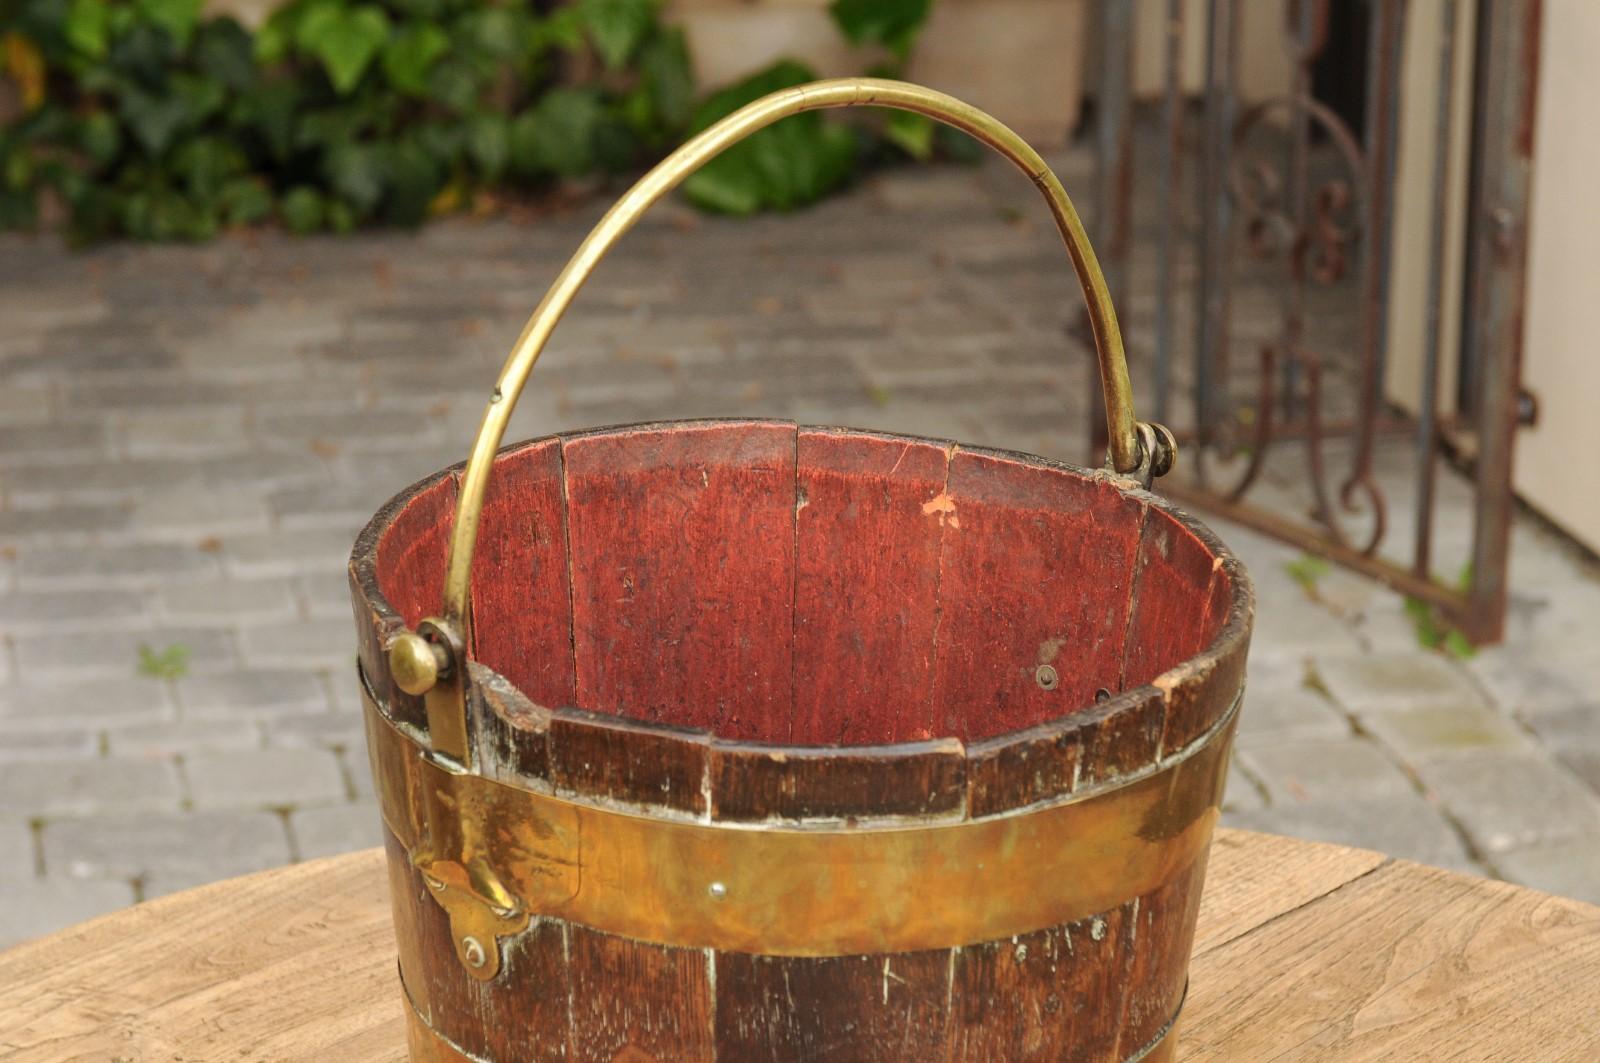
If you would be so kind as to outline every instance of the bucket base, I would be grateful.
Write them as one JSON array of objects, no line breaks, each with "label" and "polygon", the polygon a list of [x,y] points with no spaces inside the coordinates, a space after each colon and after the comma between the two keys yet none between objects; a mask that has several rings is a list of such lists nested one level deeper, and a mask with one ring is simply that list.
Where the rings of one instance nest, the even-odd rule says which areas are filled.
[{"label": "bucket base", "polygon": [[[481,1059],[467,1054],[433,1029],[417,1010],[402,982],[408,1031],[409,1056],[411,1063],[482,1063]],[[1178,1010],[1152,1041],[1122,1058],[1121,1063],[1172,1063],[1176,1058],[1177,1032],[1183,1002],[1181,999]],[[654,1058],[642,1050],[626,1048],[615,1057],[617,1063],[656,1063]],[[680,1063],[695,1063],[687,1060]]]}]

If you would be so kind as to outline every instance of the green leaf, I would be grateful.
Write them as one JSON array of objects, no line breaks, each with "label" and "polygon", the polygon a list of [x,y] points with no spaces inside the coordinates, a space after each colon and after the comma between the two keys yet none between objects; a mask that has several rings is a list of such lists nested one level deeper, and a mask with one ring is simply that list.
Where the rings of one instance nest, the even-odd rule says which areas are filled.
[{"label": "green leaf", "polygon": [[196,37],[195,54],[196,64],[201,71],[218,82],[236,91],[244,91],[254,84],[257,76],[250,33],[235,20],[228,16],[209,20],[201,26]]},{"label": "green leaf", "polygon": [[834,0],[829,9],[834,21],[849,40],[856,45],[884,45],[904,63],[931,9],[932,0]]},{"label": "green leaf", "polygon": [[467,131],[459,122],[431,122],[419,126],[415,132],[416,141],[439,165],[447,169],[453,168],[466,151]]},{"label": "green leaf", "polygon": [[571,52],[582,50],[584,43],[584,19],[575,7],[559,7],[543,20],[534,23],[529,35],[530,52],[540,53],[550,48],[557,48]]},{"label": "green leaf", "polygon": [[763,206],[762,179],[750,158],[725,153],[693,174],[684,182],[683,189],[686,197],[697,206],[713,212],[739,216],[755,213]]},{"label": "green leaf", "polygon": [[294,37],[294,30],[299,13],[298,8],[287,6],[278,9],[257,29],[253,44],[254,59],[264,65],[276,64],[286,57]]},{"label": "green leaf", "polygon": [[123,34],[112,33],[107,59],[108,71],[136,81],[146,88],[161,87],[171,67],[177,62],[178,53],[174,39],[164,31],[148,25],[135,25]]},{"label": "green leaf", "polygon": [[135,8],[147,21],[166,31],[177,44],[180,49],[186,46],[199,18],[201,0],[135,0]]},{"label": "green leaf", "polygon": [[485,7],[468,13],[457,23],[457,38],[468,52],[480,54],[493,62],[512,59],[522,49],[527,33],[524,12],[508,7]]},{"label": "green leaf", "polygon": [[512,162],[520,171],[533,176],[550,173],[566,177],[576,177],[590,170],[594,159],[594,135],[603,115],[602,104],[593,90],[561,86],[550,91],[512,123],[511,134]]},{"label": "green leaf", "polygon": [[186,121],[192,124],[199,124],[219,111],[226,101],[227,93],[225,88],[219,81],[200,75],[185,73],[176,73],[171,76],[168,87],[171,97],[183,102]]},{"label": "green leaf", "polygon": [[388,164],[384,151],[372,145],[346,142],[333,145],[324,160],[324,173],[330,188],[362,214],[370,213],[382,199],[386,186]]},{"label": "green leaf", "polygon": [[353,231],[357,223],[357,215],[349,204],[337,200],[326,203],[326,220],[328,228],[337,233],[345,234]]},{"label": "green leaf", "polygon": [[579,0],[578,7],[588,37],[600,59],[609,70],[618,70],[626,65],[652,28],[655,14],[653,0]]},{"label": "green leaf", "polygon": [[262,220],[271,213],[272,201],[270,193],[260,178],[248,177],[235,177],[224,184],[218,197],[218,205],[228,225],[246,225]]},{"label": "green leaf", "polygon": [[179,95],[155,95],[130,86],[121,95],[120,110],[135,138],[148,156],[159,156],[168,146],[188,118],[189,109],[185,100]]},{"label": "green leaf", "polygon": [[683,129],[689,122],[692,112],[695,88],[684,32],[680,29],[674,28],[653,35],[640,52],[638,63],[641,77],[659,121],[670,131]]},{"label": "green leaf", "polygon": [[391,224],[413,226],[419,224],[426,219],[429,205],[443,183],[444,171],[417,140],[408,140],[395,145],[390,157],[391,175],[391,187],[383,208],[383,219]]},{"label": "green leaf", "polygon": [[384,50],[382,64],[389,83],[401,91],[414,96],[425,96],[428,92],[428,75],[439,58],[450,48],[449,36],[437,26],[429,23],[421,23],[404,31],[392,39]]},{"label": "green leaf", "polygon": [[816,79],[814,71],[804,64],[791,60],[781,60],[736,83],[720,90],[707,97],[694,111],[690,132],[698,132],[743,106],[772,92],[806,83]]},{"label": "green leaf", "polygon": [[84,117],[79,127],[78,136],[79,145],[95,165],[104,166],[115,158],[122,146],[122,130],[115,117],[106,111],[94,111]]},{"label": "green leaf", "polygon": [[962,164],[975,164],[983,160],[986,155],[984,145],[965,132],[941,123],[935,123],[935,139],[938,150],[943,157]]},{"label": "green leaf", "polygon": [[279,204],[280,215],[286,227],[293,233],[302,234],[313,232],[322,227],[325,214],[325,202],[315,189],[301,184],[289,190]]},{"label": "green leaf", "polygon": [[92,59],[101,59],[107,54],[110,10],[106,0],[72,0],[67,10],[63,33],[68,43],[79,52]]},{"label": "green leaf", "polygon": [[259,85],[240,98],[234,106],[231,121],[244,130],[253,130],[261,139],[271,157],[280,163],[286,160],[294,149],[295,129],[301,103],[301,91],[296,81],[284,80]]},{"label": "green leaf", "polygon": [[182,180],[191,195],[201,200],[213,200],[218,196],[226,180],[247,170],[247,161],[237,146],[224,137],[204,136],[187,141],[174,151],[171,164],[171,173]]},{"label": "green leaf", "polygon": [[158,652],[147,645],[139,645],[138,650],[138,673],[143,676],[161,679],[178,679],[187,674],[190,655],[190,650],[182,644],[170,644]]},{"label": "green leaf", "polygon": [[[763,208],[790,209],[815,201],[847,180],[854,166],[855,138],[847,128],[825,122],[820,113],[811,112],[790,117],[740,142],[702,167],[683,186],[686,197],[701,208],[725,213],[746,214]],[[766,93],[812,80],[810,69],[785,60],[711,96],[696,110],[692,125],[696,131]]]},{"label": "green leaf", "polygon": [[884,132],[885,138],[918,161],[925,161],[932,156],[936,124],[929,116],[907,111],[895,110],[888,113]]},{"label": "green leaf", "polygon": [[498,180],[505,168],[510,155],[510,125],[503,116],[495,114],[482,114],[475,117],[470,124],[467,142],[468,152],[484,176],[491,181]]},{"label": "green leaf", "polygon": [[320,60],[336,92],[348,95],[389,38],[390,20],[381,8],[368,4],[348,8],[326,3],[309,9],[299,22],[295,35],[296,45]]},{"label": "green leaf", "polygon": [[1461,630],[1452,627],[1445,635],[1443,645],[1444,650],[1457,659],[1464,660],[1470,659],[1476,655],[1477,649]]},{"label": "green leaf", "polygon": [[449,56],[434,67],[428,80],[427,95],[433,100],[459,112],[472,111],[483,88],[483,80],[478,70],[471,63]]},{"label": "green leaf", "polygon": [[1330,565],[1324,558],[1309,554],[1302,554],[1301,556],[1284,564],[1284,571],[1309,594],[1315,594],[1319,581],[1330,572]]},{"label": "green leaf", "polygon": [[1407,596],[1404,602],[1404,610],[1412,622],[1417,641],[1423,648],[1436,649],[1445,641],[1446,633],[1441,629],[1432,605],[1423,599]]}]

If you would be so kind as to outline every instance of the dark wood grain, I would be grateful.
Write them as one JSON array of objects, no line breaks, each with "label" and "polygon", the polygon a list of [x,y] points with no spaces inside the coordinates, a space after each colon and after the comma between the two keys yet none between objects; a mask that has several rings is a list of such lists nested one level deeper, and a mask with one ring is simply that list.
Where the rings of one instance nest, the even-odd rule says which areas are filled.
[{"label": "dark wood grain", "polygon": [[688,728],[644,727],[634,721],[572,709],[555,711],[550,724],[551,778],[558,792],[589,798],[604,798],[698,814],[707,811],[706,780],[710,736]]},{"label": "dark wood grain", "polygon": [[1145,685],[1108,700],[1086,713],[1083,723],[1086,752],[1081,762],[1079,785],[1106,782],[1149,766],[1157,759],[1164,728],[1165,706],[1160,690]]},{"label": "dark wood grain", "polygon": [[571,1060],[575,1063],[683,1063],[714,1059],[712,996],[706,951],[655,946],[574,926],[569,928],[571,985],[573,1013]]},{"label": "dark wood grain", "polygon": [[1197,861],[1163,887],[1145,895],[1132,908],[1124,928],[1130,960],[1117,1053],[1123,1059],[1156,1038],[1182,1005],[1187,977],[1187,962],[1193,943],[1206,871],[1206,858],[1203,852]]},{"label": "dark wood grain", "polygon": [[1018,732],[970,744],[967,769],[969,814],[974,817],[985,816],[1071,793],[1077,784],[1086,733],[1079,716],[1056,720]]},{"label": "dark wood grain", "polygon": [[534,703],[507,679],[473,662],[470,666],[473,681],[468,685],[468,707],[479,758],[485,771],[498,777],[514,780],[524,786],[552,781],[550,735],[553,710]]},{"label": "dark wood grain", "polygon": [[994,1060],[1106,1063],[1114,1058],[1129,959],[1123,928],[1130,904],[1098,916],[1002,941],[960,948],[955,957],[950,1025],[950,1060],[965,1063],[987,1063]]},{"label": "dark wood grain", "polygon": [[947,949],[889,955],[818,958],[770,957],[717,953],[716,1051],[718,1060],[784,1063],[880,1060],[942,1060],[947,1038],[946,1021],[950,959]]},{"label": "dark wood grain", "polygon": [[933,711],[933,642],[937,613],[940,544],[947,516],[937,500],[944,495],[948,448],[929,442],[837,430],[802,429],[798,436],[797,565],[794,610],[794,726],[787,739],[796,745],[857,745],[926,739],[937,733]]},{"label": "dark wood grain", "polygon": [[578,705],[596,711],[705,729],[725,737],[784,740],[792,713],[792,625],[794,534],[795,429],[792,425],[746,422],[620,430],[573,437],[565,441],[571,547]]},{"label": "dark wood grain", "polygon": [[772,819],[842,819],[889,816],[939,817],[962,814],[965,804],[966,753],[960,741],[944,740],[863,749],[842,757],[837,749],[809,748],[773,749],[769,747],[719,741],[711,745],[711,788],[714,820],[760,822]]}]

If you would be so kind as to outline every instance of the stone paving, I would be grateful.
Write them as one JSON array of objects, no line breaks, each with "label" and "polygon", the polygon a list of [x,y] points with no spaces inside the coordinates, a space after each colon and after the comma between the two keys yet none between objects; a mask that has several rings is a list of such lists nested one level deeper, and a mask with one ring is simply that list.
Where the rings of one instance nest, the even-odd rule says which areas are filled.
[{"label": "stone paving", "polygon": [[[0,634],[0,897],[0,943],[25,938],[127,903],[226,876],[373,844],[378,836],[352,677],[353,633],[342,569],[356,529],[397,488],[464,456],[489,380],[532,306],[603,203],[532,222],[450,220],[416,233],[299,240],[273,233],[227,238],[205,247],[114,247],[73,255],[48,238],[0,238]],[[995,167],[895,173],[805,214],[732,223],[664,206],[606,263],[559,332],[513,425],[512,437],[618,421],[717,414],[763,415],[909,431],[1074,458],[1081,454],[1090,358],[1068,331],[1078,299],[1056,238],[1026,181]],[[1600,901],[1600,639],[1600,569],[1532,517],[1517,524],[1509,641],[1465,663],[1420,650],[1396,595],[1339,570],[1303,587],[1284,568],[1298,552],[1235,526],[1213,523],[1250,565],[1261,597],[1250,684],[1227,802],[1228,823],[1360,845]],[[1466,517],[1465,488],[1446,476],[1439,526],[1458,531]],[[1136,270],[1128,332],[1148,336],[1150,304]],[[1058,159],[1069,188],[1089,185],[1090,159],[1074,152]]]}]

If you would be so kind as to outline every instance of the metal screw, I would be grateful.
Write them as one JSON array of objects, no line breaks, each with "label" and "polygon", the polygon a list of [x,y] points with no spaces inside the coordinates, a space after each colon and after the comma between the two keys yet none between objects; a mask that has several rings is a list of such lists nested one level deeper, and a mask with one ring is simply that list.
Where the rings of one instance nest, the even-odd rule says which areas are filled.
[{"label": "metal screw", "polygon": [[1058,673],[1052,665],[1042,664],[1036,670],[1036,681],[1041,688],[1048,691],[1056,688],[1059,681]]},{"label": "metal screw", "polygon": [[716,881],[709,884],[708,891],[711,897],[715,900],[723,900],[727,895],[727,887],[722,881]]},{"label": "metal screw", "polygon": [[487,960],[487,955],[481,943],[475,937],[467,936],[462,939],[462,948],[465,961],[471,968],[480,968],[484,966]]}]

